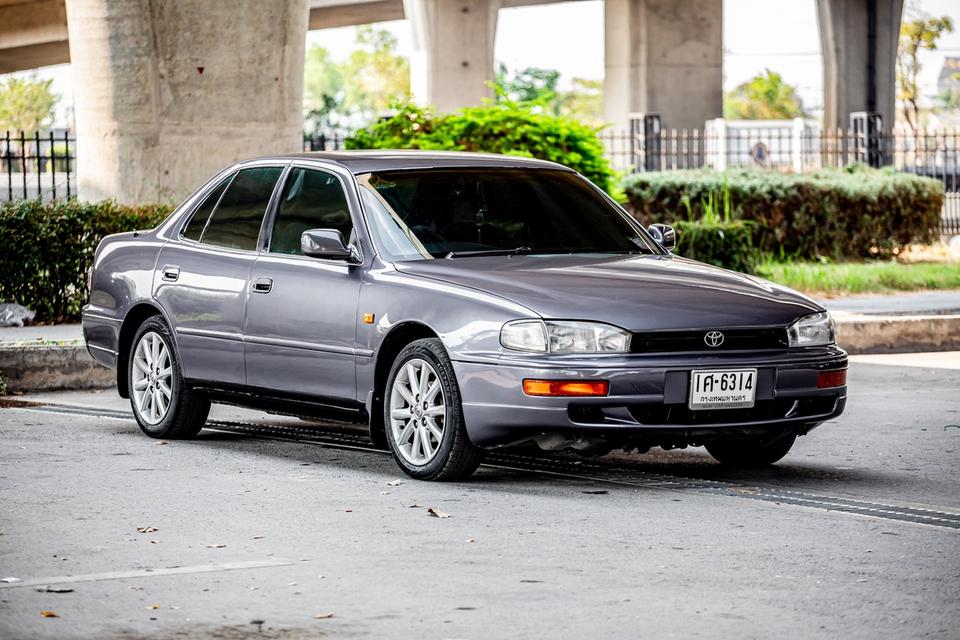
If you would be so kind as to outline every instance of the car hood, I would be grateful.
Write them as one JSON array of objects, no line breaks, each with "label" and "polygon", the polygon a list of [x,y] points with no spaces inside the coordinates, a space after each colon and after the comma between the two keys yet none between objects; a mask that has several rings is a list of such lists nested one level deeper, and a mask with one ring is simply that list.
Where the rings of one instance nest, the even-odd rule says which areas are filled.
[{"label": "car hood", "polygon": [[786,326],[800,316],[821,311],[822,307],[799,293],[763,280],[674,256],[521,256],[470,257],[403,262],[394,265],[401,272],[480,290],[524,306],[545,318],[593,320],[611,323],[632,331],[724,328],[758,326]]}]

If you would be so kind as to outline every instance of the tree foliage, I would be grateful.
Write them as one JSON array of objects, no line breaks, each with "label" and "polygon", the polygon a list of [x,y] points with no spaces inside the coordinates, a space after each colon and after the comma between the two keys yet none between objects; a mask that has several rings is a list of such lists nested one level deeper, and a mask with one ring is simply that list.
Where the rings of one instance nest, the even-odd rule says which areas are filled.
[{"label": "tree foliage", "polygon": [[787,84],[779,73],[766,69],[764,72],[739,85],[724,96],[724,117],[730,119],[789,119],[807,116],[795,87]]},{"label": "tree foliage", "polygon": [[897,96],[902,104],[902,112],[907,125],[916,133],[919,128],[919,102],[920,92],[918,78],[922,65],[919,58],[920,51],[934,51],[937,47],[937,42],[942,34],[952,32],[954,27],[952,19],[948,16],[935,17],[924,13],[916,13],[912,19],[904,20],[901,24],[897,55]]},{"label": "tree foliage", "polygon": [[11,77],[4,81],[0,81],[0,131],[4,131],[33,133],[49,125],[52,119],[59,96],[51,90],[52,80],[39,80],[35,74],[27,78]]},{"label": "tree foliage", "polygon": [[527,103],[504,102],[476,107],[468,107],[449,114],[436,114],[431,110],[408,103],[395,105],[396,113],[364,129],[357,130],[346,142],[347,149],[416,149],[485,152],[532,157],[553,161],[570,167],[587,177],[602,189],[609,190],[613,185],[613,173],[605,156],[603,146],[597,137],[597,129],[568,118],[544,113],[535,106]]},{"label": "tree foliage", "polygon": [[603,81],[575,77],[571,80],[570,88],[565,90],[560,88],[561,73],[554,69],[529,67],[511,74],[505,65],[499,64],[495,80],[496,102],[503,104],[510,103],[522,103],[552,115],[569,117],[595,125],[601,123],[603,111]]},{"label": "tree foliage", "polygon": [[345,61],[337,62],[326,48],[315,44],[308,49],[305,62],[304,83],[304,97],[307,126],[314,129],[328,129],[369,121],[385,113],[393,102],[407,98],[410,92],[409,61],[396,53],[397,41],[391,32],[366,25],[356,28],[356,48]]}]

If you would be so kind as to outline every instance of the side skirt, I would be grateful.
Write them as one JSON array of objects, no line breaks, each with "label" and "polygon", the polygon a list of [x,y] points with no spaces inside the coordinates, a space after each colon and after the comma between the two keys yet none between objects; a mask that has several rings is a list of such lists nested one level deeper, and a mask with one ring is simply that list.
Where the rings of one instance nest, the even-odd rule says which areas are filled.
[{"label": "side skirt", "polygon": [[369,417],[362,403],[322,397],[297,394],[287,394],[273,390],[242,386],[226,385],[204,381],[188,380],[187,384],[196,390],[206,394],[212,402],[227,404],[266,411],[271,413],[324,419],[363,425],[369,424]]}]

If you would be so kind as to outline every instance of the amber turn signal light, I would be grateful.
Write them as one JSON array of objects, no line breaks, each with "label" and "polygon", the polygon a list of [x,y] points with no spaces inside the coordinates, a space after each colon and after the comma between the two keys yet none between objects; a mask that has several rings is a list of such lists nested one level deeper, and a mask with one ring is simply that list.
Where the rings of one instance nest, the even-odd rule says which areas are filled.
[{"label": "amber turn signal light", "polygon": [[525,394],[532,396],[568,396],[579,397],[602,396],[608,395],[609,385],[608,381],[572,381],[525,379],[523,383],[523,390]]},{"label": "amber turn signal light", "polygon": [[847,372],[846,368],[841,370],[827,371],[819,373],[817,384],[817,388],[828,388],[844,386],[846,383]]}]

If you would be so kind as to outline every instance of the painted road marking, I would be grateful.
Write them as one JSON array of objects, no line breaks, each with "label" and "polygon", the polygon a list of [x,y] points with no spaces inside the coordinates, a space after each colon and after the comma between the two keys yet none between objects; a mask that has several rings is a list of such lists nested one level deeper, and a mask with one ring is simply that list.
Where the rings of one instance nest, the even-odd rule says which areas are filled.
[{"label": "painted road marking", "polygon": [[294,565],[293,561],[281,559],[235,562],[179,567],[166,567],[150,569],[134,570],[63,576],[28,579],[13,583],[0,583],[0,589],[6,589],[24,587],[123,579],[131,579],[162,576],[216,572],[262,568]]}]

